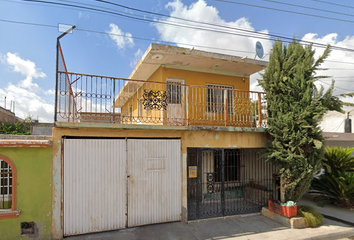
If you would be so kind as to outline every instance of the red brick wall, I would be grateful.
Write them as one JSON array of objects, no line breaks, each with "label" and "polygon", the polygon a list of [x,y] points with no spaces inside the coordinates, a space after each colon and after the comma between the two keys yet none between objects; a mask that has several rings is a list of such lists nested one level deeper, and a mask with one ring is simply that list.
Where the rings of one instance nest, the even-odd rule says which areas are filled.
[{"label": "red brick wall", "polygon": [[0,108],[0,123],[6,122],[7,121],[11,123],[15,123],[17,120],[15,116],[15,114],[8,110],[1,107]]}]

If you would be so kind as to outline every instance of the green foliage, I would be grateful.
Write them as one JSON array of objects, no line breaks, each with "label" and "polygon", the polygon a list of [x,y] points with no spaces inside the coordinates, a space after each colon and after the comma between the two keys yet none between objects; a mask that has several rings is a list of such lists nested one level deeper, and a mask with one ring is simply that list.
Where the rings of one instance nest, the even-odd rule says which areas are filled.
[{"label": "green foliage", "polygon": [[308,226],[311,227],[316,227],[322,224],[323,222],[323,215],[317,212],[314,207],[306,205],[302,205],[304,206],[298,206],[298,216],[301,217],[305,218],[305,220]]},{"label": "green foliage", "polygon": [[354,155],[352,155],[354,151],[354,148],[346,148],[331,146],[333,147],[327,147],[325,152],[324,159],[322,164],[326,172],[326,173],[337,172],[353,172],[354,170]]},{"label": "green foliage", "polygon": [[331,147],[327,147],[324,160],[322,164],[325,170],[325,174],[321,176],[317,179],[314,179],[312,183],[312,189],[318,191],[319,195],[315,199],[318,203],[318,204],[322,206],[328,203],[333,203],[345,207],[350,208],[354,208],[354,156],[350,155],[354,152],[354,148]]},{"label": "green foliage", "polygon": [[5,122],[0,124],[0,134],[4,134],[19,135],[30,135],[30,128],[31,122],[29,122],[25,120],[22,120],[24,121],[13,123]]},{"label": "green foliage", "polygon": [[332,171],[321,176],[317,179],[315,178],[312,183],[312,189],[318,191],[320,195],[313,200],[317,201],[320,206],[322,206],[328,203],[333,203],[343,207],[354,208],[354,172],[337,172],[332,170]]},{"label": "green foliage", "polygon": [[259,83],[267,93],[266,97],[268,106],[268,132],[273,137],[272,148],[269,148],[266,154],[266,158],[278,167],[281,178],[282,192],[282,201],[296,201],[309,189],[314,174],[320,170],[324,152],[322,132],[318,126],[318,123],[328,109],[340,110],[341,104],[332,96],[332,92],[334,84],[325,92],[323,88],[317,89],[314,82],[321,77],[315,77],[315,73],[328,55],[330,50],[328,46],[318,60],[314,59],[315,52],[311,46],[303,46],[294,41],[286,46],[279,41],[274,44],[272,52],[270,56],[269,64]]}]

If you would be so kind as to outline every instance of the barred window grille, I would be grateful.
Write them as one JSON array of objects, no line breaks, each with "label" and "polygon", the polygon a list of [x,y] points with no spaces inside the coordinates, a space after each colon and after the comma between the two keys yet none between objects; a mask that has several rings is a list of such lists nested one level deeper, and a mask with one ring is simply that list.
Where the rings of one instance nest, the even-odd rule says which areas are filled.
[{"label": "barred window grille", "polygon": [[182,102],[184,98],[184,92],[185,88],[184,88],[183,84],[185,84],[185,80],[184,79],[176,78],[166,78],[166,83],[167,83],[166,87],[167,103],[170,104],[182,104]]},{"label": "barred window grille", "polygon": [[220,85],[212,84],[206,84],[207,87],[209,87],[206,91],[208,92],[206,93],[207,99],[206,97],[207,105],[207,110],[208,112],[219,113],[224,113],[225,108],[224,103],[224,90],[228,90],[227,93],[227,110],[228,114],[232,114],[233,112],[233,91],[229,91],[233,89],[233,87],[231,86]]},{"label": "barred window grille", "polygon": [[12,172],[11,168],[8,163],[0,159],[0,210],[3,209],[11,209],[12,201]]},{"label": "barred window grille", "polygon": [[181,104],[182,100],[181,95],[181,85],[177,85],[175,84],[179,84],[182,82],[172,81],[170,80],[167,82],[171,84],[167,84],[167,99],[168,103],[177,104]]}]

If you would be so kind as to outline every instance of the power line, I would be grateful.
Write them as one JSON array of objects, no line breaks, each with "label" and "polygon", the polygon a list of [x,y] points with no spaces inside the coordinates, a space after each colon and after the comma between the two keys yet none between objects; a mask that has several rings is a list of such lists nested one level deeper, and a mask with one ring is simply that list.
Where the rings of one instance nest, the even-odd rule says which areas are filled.
[{"label": "power line", "polygon": [[346,62],[342,61],[328,60],[326,59],[323,61],[328,62],[340,63],[345,64],[354,64],[354,62]]},{"label": "power line", "polygon": [[[124,14],[95,8],[76,5],[63,3],[46,1],[42,0],[21,0],[28,2],[36,2],[38,3],[51,4],[79,8],[87,10],[103,12],[106,13],[116,15],[127,18],[137,20],[153,23],[170,25],[171,26],[187,28],[199,30],[210,31],[216,33],[228,34],[233,35],[254,38],[258,39],[271,40],[277,40],[269,38],[270,34],[266,34],[264,37],[247,34],[242,34],[234,32],[224,31],[215,29],[211,29],[200,27],[193,26],[189,25],[185,25],[177,24],[172,22],[164,21],[159,20],[159,21],[148,19],[143,17],[143,18],[136,17],[129,15]],[[310,41],[306,41],[293,38],[286,37],[278,35],[271,35],[281,39],[285,42],[292,42],[293,40],[300,41],[305,45],[305,43],[310,44],[316,47],[321,47],[325,48],[328,45]],[[332,49],[335,50],[342,50],[354,52],[354,49],[339,47],[333,46]],[[251,32],[254,34],[262,35],[263,33]],[[246,32],[241,29],[237,29],[237,31]]]},{"label": "power line", "polygon": [[[348,91],[354,91],[354,90],[349,89],[345,88],[341,88],[341,87],[334,86],[335,89],[338,89]],[[320,82],[327,85],[331,86],[331,84],[324,82],[320,80],[317,80]]]},{"label": "power line", "polygon": [[310,1],[319,2],[331,5],[338,6],[346,8],[350,8],[354,9],[354,7],[352,6],[340,4],[336,3],[330,2],[319,0],[308,0]]},{"label": "power line", "polygon": [[256,5],[252,4],[236,2],[235,1],[223,0],[212,0],[215,1],[229,3],[234,4],[259,8],[270,10],[283,12],[295,14],[307,16],[319,18],[325,19],[338,21],[350,23],[354,23],[354,21],[342,19],[331,17],[327,17],[319,15],[306,13],[294,11],[283,9],[269,7]]},{"label": "power line", "polygon": [[353,14],[349,14],[341,12],[334,11],[323,9],[316,8],[307,6],[294,4],[282,2],[277,1],[273,0],[259,0],[261,1],[270,2],[279,4],[283,5],[296,7],[300,8],[313,10],[323,12],[331,13],[335,14],[348,16],[352,17],[354,16]]},{"label": "power line", "polygon": [[327,78],[349,78],[354,79],[354,76],[348,76],[346,77],[324,77],[324,79]]},{"label": "power line", "polygon": [[[127,36],[123,34],[117,34],[106,32],[91,30],[79,28],[76,28],[75,30],[84,32],[88,32],[102,34],[109,35],[118,36],[126,38],[130,38],[140,40],[146,41],[163,43],[170,44],[175,44],[188,46],[193,47],[197,47],[201,48],[218,50],[235,52],[239,52],[250,53],[254,54],[255,52],[241,50],[233,49],[229,49],[213,47],[199,45],[193,44],[183,43],[177,42],[165,41],[148,38],[139,37]],[[0,19],[0,22],[5,22],[19,24],[30,25],[37,26],[54,28],[58,28],[58,26],[54,25],[50,25],[44,24],[25,22],[8,20],[4,19]]]},{"label": "power line", "polygon": [[[170,44],[174,44],[200,48],[217,50],[233,52],[241,52],[254,54],[254,52],[241,50],[233,49],[219,48],[215,47],[205,46],[194,44],[167,41],[157,40],[149,38],[127,36],[123,34],[116,34],[112,33],[93,30],[84,29],[80,28],[76,28],[77,31],[88,32],[108,35],[119,36],[121,37],[134,39],[146,41]],[[54,25],[43,24],[26,22],[9,20],[4,19],[0,19],[0,22],[5,22],[19,24],[30,25],[37,26],[54,28],[58,28],[58,26]],[[354,69],[338,68],[339,69],[333,68],[323,69],[325,70],[354,70]],[[350,64],[354,64],[354,63],[350,63]]]},{"label": "power line", "polygon": [[[193,46],[220,50],[229,51],[248,52],[246,51],[238,50],[234,50],[219,48],[214,48],[205,46],[201,46],[183,43],[170,42],[164,41],[158,41],[162,42],[187,45],[189,46]],[[83,8],[87,9],[87,7],[80,6],[69,4],[65,4],[54,2],[34,0],[24,0],[22,1],[32,2],[47,3],[54,4],[63,5],[71,7],[76,7]],[[266,35],[268,36],[269,34],[262,33],[258,33],[248,30],[242,29],[238,29],[236,30],[250,32],[254,34],[261,34]],[[234,33],[234,34],[239,36],[259,38],[259,37],[247,35],[248,34],[240,34]],[[186,21],[190,21],[198,23],[209,24],[207,23],[201,22],[180,18],[176,18],[178,19]],[[99,33],[108,34],[107,32],[102,32],[83,29],[78,29],[78,30],[95,32]],[[349,51],[354,51],[354,49],[340,48],[336,50]],[[112,14],[116,14],[120,16],[122,15],[126,16],[126,15],[108,11],[108,13]],[[44,26],[48,26],[50,25],[32,23],[32,25]],[[156,41],[157,40],[149,39],[145,39],[137,37],[134,38],[144,40]],[[104,11],[99,9],[94,8],[88,8],[88,11],[89,10]],[[1,20],[10,22],[19,23],[19,22],[7,20]],[[97,0],[97,1],[110,3],[111,2],[101,0]],[[127,7],[128,9],[135,10],[139,10],[139,9]],[[311,42],[307,41],[308,43],[318,45],[318,43]],[[207,30],[212,31],[214,30],[207,29],[201,28],[203,29],[197,28],[201,30]],[[150,13],[152,12],[141,10],[142,11],[146,13]],[[326,60],[324,61],[333,62],[338,62],[336,61]],[[282,37],[284,36],[274,35],[270,35],[273,36]],[[29,24],[31,23],[20,22],[23,24]],[[226,32],[218,31],[216,32],[223,33],[228,33]],[[337,69],[340,70],[352,70],[350,69]],[[119,6],[126,7],[126,6],[119,4],[118,3]],[[168,15],[158,14],[164,16],[169,17]],[[176,26],[187,27],[185,26],[176,24],[178,25]],[[270,40],[268,37],[267,38],[261,38],[264,39]],[[152,21],[153,22],[158,23],[162,23],[160,22]],[[324,47],[327,45],[321,44],[324,45],[320,47]],[[354,64],[354,63],[352,63],[346,62],[349,64]],[[220,26],[221,25],[217,25],[213,24],[216,26]],[[139,17],[138,20],[142,20]],[[57,27],[55,26],[49,26],[52,27]],[[331,47],[333,48],[331,49],[335,48],[337,47]],[[71,1],[67,1],[65,2],[69,2]],[[122,37],[126,37],[128,36],[124,36]],[[115,5],[117,4],[112,3]],[[151,20],[147,20],[150,21],[151,23]],[[132,16],[127,16],[130,17]]]},{"label": "power line", "polygon": [[353,80],[336,80],[336,77],[334,77],[330,79],[322,78],[322,81],[330,81],[335,80],[335,82],[354,82],[354,78]]},{"label": "power line", "polygon": [[[95,0],[95,1],[104,3],[124,8],[130,10],[146,13],[154,15],[161,16],[174,19],[200,24],[204,24],[216,27],[220,27],[234,30],[248,32],[253,34],[257,34],[266,36],[270,36],[275,38],[279,38],[286,39],[291,41],[295,38],[291,37],[283,36],[270,33],[255,32],[255,31],[239,28],[232,27],[208,22],[202,22],[183,18],[171,16],[163,14],[156,13],[149,11],[131,7],[124,5],[105,0]],[[302,40],[296,39],[298,41],[307,42],[305,43],[314,44],[318,44],[318,43],[306,40],[300,39]],[[265,1],[272,1],[274,0],[262,0]],[[325,48],[327,46],[323,44],[322,44]],[[277,1],[273,1],[275,2],[277,2]],[[354,15],[350,15],[353,16],[354,16]]]},{"label": "power line", "polygon": [[137,40],[152,41],[162,43],[175,44],[188,46],[193,47],[197,47],[210,49],[226,51],[239,52],[250,53],[254,54],[255,52],[241,50],[237,50],[213,47],[197,45],[193,44],[176,42],[166,41],[152,39],[140,37],[127,36],[123,34],[116,34],[105,32],[100,31],[83,29],[79,28],[76,28],[75,30],[87,32],[112,35],[125,37],[126,38],[139,39]]}]

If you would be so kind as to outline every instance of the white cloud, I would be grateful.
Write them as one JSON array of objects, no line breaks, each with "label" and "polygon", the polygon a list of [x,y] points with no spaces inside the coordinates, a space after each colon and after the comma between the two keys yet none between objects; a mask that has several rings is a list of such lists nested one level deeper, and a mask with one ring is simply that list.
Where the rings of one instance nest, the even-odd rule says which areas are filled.
[{"label": "white cloud", "polygon": [[[234,55],[251,58],[255,58],[255,45],[257,41],[261,42],[263,46],[265,55],[269,53],[272,47],[272,43],[266,35],[261,35],[268,39],[262,40],[255,38],[246,37],[235,35],[240,33],[245,34],[245,32],[217,27],[213,27],[216,31],[227,31],[235,33],[234,35],[186,28],[162,24],[154,24],[158,31],[161,40],[175,42],[182,47],[187,47],[183,43],[188,44],[233,50],[233,51],[214,49],[199,47],[194,47],[197,49]],[[227,21],[221,18],[218,11],[215,7],[208,5],[205,0],[199,0],[189,5],[184,4],[181,0],[173,0],[164,6],[170,13],[170,17],[164,20],[178,24],[186,24],[185,22],[171,17],[187,19],[191,21],[207,22],[213,24],[227,26],[231,28],[246,29],[246,30],[255,31],[255,29],[247,18],[243,17],[238,18],[233,21]],[[345,92],[354,92],[354,84],[354,69],[354,64],[344,64],[340,62],[349,62],[354,63],[354,52],[333,50],[327,60],[322,66],[325,68],[333,69],[317,73],[322,75],[331,76],[336,80],[335,86],[339,88],[333,93],[338,94]],[[349,36],[339,42],[337,33],[330,33],[320,38],[316,33],[307,33],[302,40],[314,41],[327,44],[338,47],[353,48],[354,44],[354,36]],[[250,87],[251,90],[262,91],[262,89],[258,84],[257,80],[262,76],[258,73],[251,76]],[[186,25],[193,26],[211,28],[210,26],[190,22]],[[316,50],[316,58],[323,53],[323,47]],[[257,32],[268,34],[268,30],[262,30]],[[332,68],[344,68],[349,70],[335,70]],[[263,60],[268,61],[270,56],[268,54]],[[323,81],[330,84],[330,79]],[[343,78],[351,76],[353,78]],[[347,81],[352,79],[352,83]]]},{"label": "white cloud", "polygon": [[[235,28],[255,31],[250,22],[246,18],[242,17],[234,21],[229,22],[221,18],[217,9],[212,6],[208,6],[204,0],[199,0],[189,6],[185,5],[179,0],[171,1],[165,6],[170,12],[171,17],[165,20],[181,25],[195,26],[201,28],[213,28],[215,31],[206,31],[189,28],[180,27],[162,24],[155,24],[162,40],[175,42],[181,46],[186,46],[181,43],[218,48],[224,49],[226,50],[222,50],[206,48],[196,46],[195,48],[210,51],[245,57],[247,54],[249,58],[253,58],[255,54],[255,45],[257,41],[261,41],[266,53],[271,48],[271,43],[268,39],[264,40],[260,40],[255,38],[245,37],[236,35],[244,32],[235,29]],[[219,27],[194,23],[192,21],[196,21],[210,23],[216,25],[228,26],[228,28]],[[191,22],[187,22],[172,18],[172,17],[176,17],[190,20]],[[218,33],[216,31],[233,32],[233,35],[225,33]],[[267,33],[267,30],[263,30],[262,33]]]},{"label": "white cloud", "polygon": [[33,83],[33,79],[36,78],[42,78],[46,77],[46,74],[42,72],[39,68],[36,67],[35,63],[29,60],[24,60],[19,57],[15,52],[15,54],[8,52],[6,55],[6,63],[12,67],[14,72],[18,72],[27,77],[25,79],[21,81],[20,85],[24,88],[34,91],[38,91],[39,90],[39,86],[35,83]]},{"label": "white cloud", "polygon": [[[335,89],[334,94],[337,95],[343,93],[354,92],[353,75],[354,77],[354,52],[350,51],[337,50],[333,49],[329,56],[321,66],[321,67],[329,69],[324,71],[318,71],[317,75],[327,76],[331,76],[333,78],[325,79],[320,80],[326,84],[320,82],[318,83],[326,87],[330,84],[332,79],[336,80],[335,81]],[[320,43],[325,44],[329,44],[333,47],[353,48],[354,44],[354,36],[348,36],[339,42],[337,33],[331,33],[321,37],[314,33],[308,33],[301,39]],[[316,60],[323,52],[325,48],[315,48],[316,52],[315,56]],[[350,99],[345,99],[346,101]]]},{"label": "white cloud", "polygon": [[46,74],[36,67],[35,63],[29,60],[24,60],[17,54],[11,53],[7,53],[3,62],[3,64],[6,64],[12,67],[13,71],[21,73],[25,78],[24,80],[20,80],[16,85],[12,83],[8,83],[6,87],[0,89],[0,96],[6,96],[10,100],[15,100],[15,115],[21,118],[25,118],[30,115],[36,119],[38,115],[40,121],[45,122],[53,122],[54,106],[51,104],[47,103],[41,95],[52,93],[53,90],[45,91],[38,86],[38,84],[34,83],[33,79],[46,77]]},{"label": "white cloud", "polygon": [[[262,40],[255,38],[246,37],[237,35],[238,34],[245,34],[244,32],[234,29],[244,29],[250,31],[255,31],[248,19],[244,17],[239,18],[234,21],[229,22],[221,18],[217,9],[212,6],[208,6],[204,0],[199,0],[189,6],[185,5],[179,0],[174,0],[165,6],[170,12],[170,18],[166,19],[167,21],[185,25],[187,22],[172,18],[175,17],[186,19],[193,21],[205,22],[217,25],[227,26],[229,28],[224,28],[199,24],[191,22],[187,23],[188,26],[195,26],[205,28],[212,28],[216,31],[212,32],[193,29],[162,24],[154,24],[160,35],[161,40],[175,42],[182,47],[187,47],[182,43],[196,45],[195,49],[232,55],[251,58],[255,58],[255,45],[258,40],[263,44],[265,55],[270,51],[272,44],[267,35],[261,35],[267,39]],[[261,90],[260,87],[256,88],[257,83],[256,79],[260,77],[257,73],[251,76],[251,82],[252,90]],[[232,32],[235,34],[220,33],[216,32],[217,31]],[[267,30],[262,30],[261,33],[269,34]],[[198,47],[200,46],[212,47],[210,48]],[[267,57],[263,60],[268,60],[268,55]],[[220,48],[218,49],[210,49],[212,48]]]},{"label": "white cloud", "polygon": [[136,68],[135,67],[140,60],[143,55],[143,53],[140,48],[139,48],[134,55],[133,59],[131,59],[130,65],[132,68]]},{"label": "white cloud", "polygon": [[107,31],[107,32],[112,40],[117,44],[118,49],[123,49],[127,46],[131,47],[134,46],[134,41],[131,33],[125,33],[116,25],[112,23],[108,26],[110,27],[110,31]]}]

